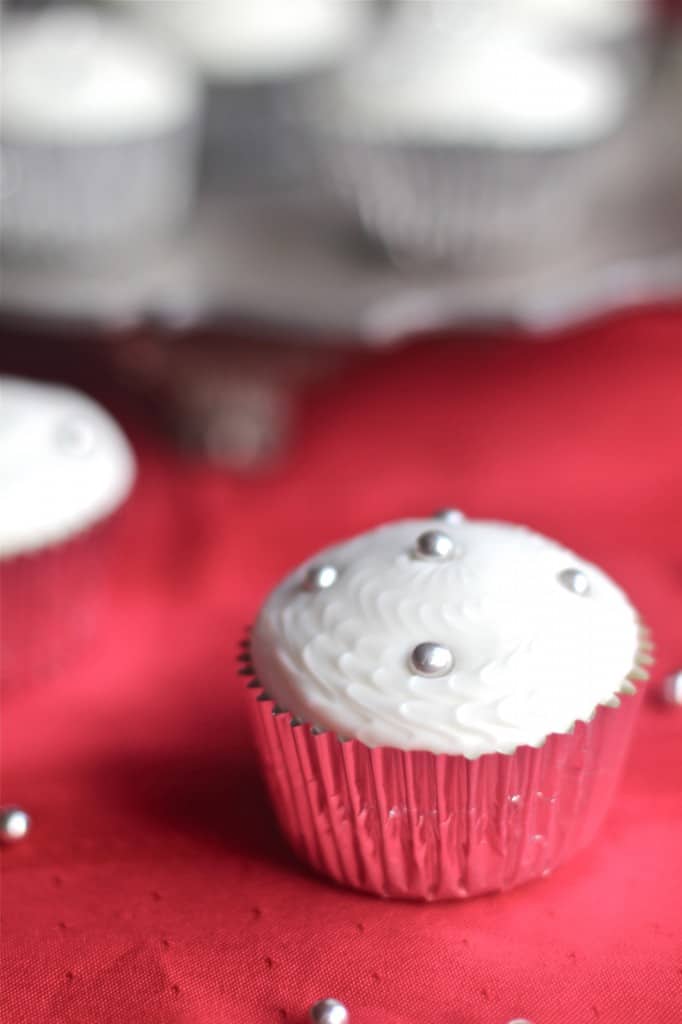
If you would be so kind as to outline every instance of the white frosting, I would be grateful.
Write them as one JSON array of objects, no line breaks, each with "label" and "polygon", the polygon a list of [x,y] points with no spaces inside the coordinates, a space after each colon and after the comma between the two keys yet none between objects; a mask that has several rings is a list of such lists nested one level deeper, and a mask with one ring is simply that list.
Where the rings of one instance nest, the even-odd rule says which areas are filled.
[{"label": "white frosting", "polygon": [[[522,527],[493,522],[465,520],[454,525],[432,520],[408,520],[392,523],[321,552],[297,570],[270,594],[258,618],[252,638],[252,661],[261,686],[281,706],[305,721],[369,745],[475,756],[491,752],[511,752],[519,745],[538,745],[550,734],[567,732],[576,720],[588,720],[598,705],[612,700],[635,665],[640,635],[636,613],[620,589],[603,572],[556,543]],[[416,675],[408,663],[415,645],[430,641],[448,645],[454,657],[454,670],[441,678]],[[458,556],[440,563],[413,556],[417,536],[429,529],[440,529],[454,540]],[[325,563],[337,567],[338,577],[330,588],[311,593],[301,585],[308,567]],[[577,595],[560,584],[556,575],[569,567],[585,572],[591,588],[588,596]]]},{"label": "white frosting", "polygon": [[0,555],[7,556],[26,553],[63,540],[92,525],[115,510],[127,496],[135,476],[134,457],[125,436],[110,415],[90,398],[71,389],[0,376]]},{"label": "white frosting", "polygon": [[174,127],[191,118],[198,108],[199,96],[195,79],[178,61],[122,20],[82,8],[56,7],[39,15],[6,17],[3,25],[2,96],[2,135],[27,141],[52,141],[72,143],[122,140],[152,134]]},{"label": "white frosting", "polygon": [[511,0],[508,7],[520,18],[526,18],[539,28],[557,32],[570,42],[575,41],[575,37],[608,41],[621,39],[639,31],[651,21],[655,5],[653,0]]},{"label": "white frosting", "polygon": [[571,46],[586,42],[616,41],[638,32],[652,21],[655,5],[649,0],[454,0],[400,0],[392,6],[392,20],[415,28],[430,23],[438,32],[447,31],[451,37],[472,39],[475,33],[488,36],[500,29],[507,32],[511,28],[554,38]]},{"label": "white frosting", "polygon": [[627,81],[617,63],[602,54],[586,49],[560,48],[547,33],[508,18],[491,19],[489,5],[473,15],[462,20],[445,12],[437,19],[418,18],[419,10],[398,20],[382,45],[340,77],[332,102],[338,121],[375,137],[429,143],[458,143],[524,147],[574,145],[598,137],[618,123],[627,105]]},{"label": "white frosting", "polygon": [[200,2],[147,0],[134,5],[136,12],[155,19],[198,65],[208,74],[214,77],[239,81],[267,79],[324,66],[340,57],[348,47],[358,40],[367,23],[369,4],[344,0],[204,0]]}]

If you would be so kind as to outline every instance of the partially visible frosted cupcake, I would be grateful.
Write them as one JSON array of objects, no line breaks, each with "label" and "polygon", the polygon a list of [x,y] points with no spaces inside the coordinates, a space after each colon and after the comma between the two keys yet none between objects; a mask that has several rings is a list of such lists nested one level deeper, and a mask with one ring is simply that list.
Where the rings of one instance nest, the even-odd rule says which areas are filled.
[{"label": "partially visible frosted cupcake", "polygon": [[305,157],[301,150],[301,139],[292,128],[291,115],[301,95],[311,90],[356,49],[371,22],[372,4],[342,0],[206,0],[202,2],[148,0],[127,4],[199,68],[208,86],[208,109],[206,123],[206,161],[209,184],[213,187],[288,182],[305,172]]},{"label": "partially visible frosted cupcake", "polygon": [[34,259],[62,257],[107,258],[124,251],[126,258],[174,235],[185,223],[194,198],[201,94],[192,71],[134,26],[105,12],[69,5],[52,5],[44,11],[5,16],[3,27],[2,97],[0,139],[3,185],[0,207],[5,253]]},{"label": "partially visible frosted cupcake", "polygon": [[587,45],[613,45],[621,41],[646,34],[656,20],[656,4],[648,0],[516,0],[511,7],[513,15],[520,19],[528,20],[572,45],[580,43]]},{"label": "partially visible frosted cupcake", "polygon": [[650,644],[633,605],[603,571],[556,543],[518,525],[467,519],[452,511],[436,517],[395,522],[320,552],[284,580],[266,600],[242,655],[243,673],[248,676],[257,738],[275,809],[293,848],[315,868],[342,883],[380,895],[430,900],[465,897],[506,888],[546,874],[591,839],[608,806],[628,743]]},{"label": "partially visible frosted cupcake", "polygon": [[135,476],[135,461],[130,445],[110,414],[89,398],[75,390],[9,377],[0,377],[0,585],[3,594],[0,604],[0,677],[5,690],[46,679],[71,662],[93,636],[107,582],[108,560],[118,511],[129,495]]},{"label": "partially visible frosted cupcake", "polygon": [[449,261],[464,265],[513,267],[565,249],[594,215],[594,162],[599,143],[614,133],[630,107],[630,82],[618,62],[599,50],[562,44],[562,37],[541,21],[513,16],[517,6],[491,3],[406,3],[400,4],[382,39],[353,62],[309,107],[310,127],[322,168],[343,203],[368,234],[398,260]]}]

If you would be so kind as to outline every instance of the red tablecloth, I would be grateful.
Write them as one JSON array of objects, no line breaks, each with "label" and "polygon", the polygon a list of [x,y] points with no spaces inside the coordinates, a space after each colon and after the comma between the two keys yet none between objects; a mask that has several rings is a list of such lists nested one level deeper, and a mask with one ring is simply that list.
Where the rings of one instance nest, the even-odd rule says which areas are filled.
[{"label": "red tablecloth", "polygon": [[378,522],[452,503],[470,513],[527,522],[606,566],[625,585],[654,630],[660,653],[654,679],[682,662],[682,312],[641,312],[570,333],[552,343],[437,341],[366,361],[306,404],[303,439],[286,466],[266,479],[243,479],[182,459],[129,423],[140,461],[140,481],[125,518],[114,584],[116,605],[84,663],[50,688],[17,697],[4,710],[4,798],[25,806],[35,818],[31,837],[4,853],[4,1017],[11,1024],[299,1024],[312,1000],[331,994],[348,1003],[354,1024],[500,1024],[519,1015],[541,1024],[673,1024],[682,1020],[682,712],[647,701],[620,794],[598,843],[551,878],[510,893],[462,904],[424,906],[383,902],[336,888],[299,867],[282,844],[264,794],[246,727],[244,696],[232,670],[237,637],[279,575],[318,546]]}]

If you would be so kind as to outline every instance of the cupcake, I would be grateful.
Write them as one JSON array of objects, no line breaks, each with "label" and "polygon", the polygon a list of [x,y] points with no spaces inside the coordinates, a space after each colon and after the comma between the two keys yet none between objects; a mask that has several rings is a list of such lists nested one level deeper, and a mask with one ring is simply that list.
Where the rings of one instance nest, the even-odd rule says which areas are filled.
[{"label": "cupcake", "polygon": [[650,76],[663,34],[663,8],[653,0],[516,0],[513,6],[514,16],[551,40],[556,46],[574,51],[581,49],[616,60],[634,83],[641,82]]},{"label": "cupcake", "polygon": [[306,172],[306,161],[301,149],[301,139],[292,128],[290,116],[301,95],[309,91],[346,57],[362,38],[369,21],[370,4],[333,0],[209,0],[200,4],[179,0],[170,3],[151,0],[130,5],[202,72],[208,87],[208,109],[206,121],[206,171],[209,185],[215,188],[291,182]]},{"label": "cupcake", "polygon": [[6,690],[45,678],[71,662],[93,635],[106,586],[107,562],[118,511],[128,495],[135,476],[134,458],[128,442],[114,420],[91,399],[73,390],[10,377],[0,377],[0,565],[0,630],[2,637],[0,677]]},{"label": "cupcake", "polygon": [[559,251],[577,237],[594,216],[593,165],[601,142],[616,131],[630,105],[631,82],[617,60],[601,50],[561,45],[560,36],[530,19],[512,18],[498,4],[401,3],[383,38],[346,69],[305,110],[318,164],[338,197],[371,239],[379,242],[397,261],[454,262],[464,266],[510,268]]},{"label": "cupcake", "polygon": [[383,896],[431,900],[466,897],[507,888],[547,874],[591,839],[608,806],[627,748],[650,645],[633,605],[604,572],[555,542],[525,528],[498,522],[468,520],[453,511],[432,517],[391,523],[320,552],[285,579],[267,598],[241,656],[259,748],[276,813],[293,849],[316,869],[343,884]]},{"label": "cupcake", "polygon": [[0,211],[6,253],[36,258],[109,256],[116,251],[134,251],[172,236],[186,221],[194,194],[200,94],[196,80],[186,67],[124,20],[81,7],[52,6],[44,12],[6,16],[3,27],[2,93],[3,103],[0,143],[3,183]]},{"label": "cupcake", "polygon": [[616,46],[624,41],[646,37],[656,19],[655,11],[656,5],[649,0],[566,0],[515,0],[513,11],[516,18],[527,20],[554,33],[570,45],[585,45]]}]

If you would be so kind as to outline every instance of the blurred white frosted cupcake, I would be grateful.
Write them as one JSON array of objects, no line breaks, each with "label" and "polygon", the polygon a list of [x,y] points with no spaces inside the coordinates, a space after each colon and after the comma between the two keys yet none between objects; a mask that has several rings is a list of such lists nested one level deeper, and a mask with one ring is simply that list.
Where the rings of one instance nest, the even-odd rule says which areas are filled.
[{"label": "blurred white frosted cupcake", "polygon": [[30,257],[66,255],[91,257],[123,248],[127,256],[177,231],[187,217],[194,195],[201,92],[193,75],[181,62],[121,19],[81,7],[55,6],[37,13],[5,16],[3,25],[2,118],[0,125],[0,155],[2,163],[1,214],[5,251],[27,253]]},{"label": "blurred white frosted cupcake", "polygon": [[324,550],[291,573],[267,598],[241,656],[264,771],[283,830],[300,856],[336,881],[384,896],[421,899],[463,898],[544,876],[592,838],[609,804],[628,743],[650,645],[633,607],[618,586],[601,570],[555,542],[522,527],[498,522],[472,521],[448,511],[427,519],[394,522]]},{"label": "blurred white frosted cupcake", "polygon": [[659,43],[663,36],[663,5],[654,0],[513,0],[507,10],[519,21],[531,27],[536,33],[544,35],[555,46],[575,52],[585,52],[615,60],[636,89],[652,74]]},{"label": "blurred white frosted cupcake", "polygon": [[207,142],[207,172],[212,185],[284,180],[301,173],[304,160],[300,150],[300,139],[293,137],[289,115],[301,96],[353,52],[367,30],[372,4],[342,0],[207,0],[198,4],[184,0],[146,0],[126,4],[164,36],[203,73],[208,85]]},{"label": "blurred white frosted cupcake", "polygon": [[338,192],[369,233],[395,254],[428,259],[504,262],[566,240],[593,214],[589,200],[589,160],[595,147],[620,125],[629,106],[630,86],[617,62],[601,53],[559,46],[553,36],[525,19],[506,16],[500,4],[424,4],[401,4],[382,41],[343,73],[312,109],[311,120],[323,166]]},{"label": "blurred white frosted cupcake", "polygon": [[135,460],[125,436],[110,415],[91,399],[72,389],[9,377],[0,377],[0,585],[1,681],[6,690],[50,677],[72,660],[93,635],[107,583],[107,567],[118,510],[126,500],[135,478]]},{"label": "blurred white frosted cupcake", "polygon": [[646,37],[656,21],[656,4],[650,0],[511,0],[508,9],[519,19],[524,19],[570,45],[618,45],[624,41]]}]

